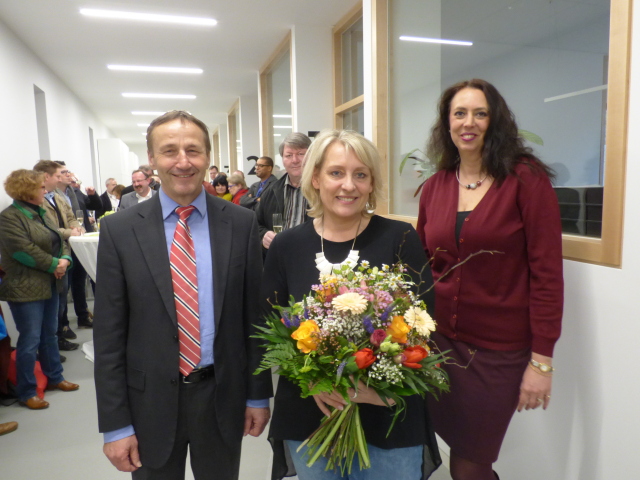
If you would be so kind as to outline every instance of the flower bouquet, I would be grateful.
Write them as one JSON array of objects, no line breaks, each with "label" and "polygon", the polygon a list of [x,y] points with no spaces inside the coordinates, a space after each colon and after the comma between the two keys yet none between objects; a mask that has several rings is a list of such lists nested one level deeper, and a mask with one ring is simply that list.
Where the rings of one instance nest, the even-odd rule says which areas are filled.
[{"label": "flower bouquet", "polygon": [[300,387],[303,398],[323,392],[339,392],[347,403],[343,410],[334,410],[330,416],[324,418],[319,427],[300,447],[308,446],[308,466],[312,466],[321,455],[328,459],[327,470],[340,468],[343,474],[350,471],[356,452],[361,469],[370,467],[367,445],[359,414],[358,403],[352,402],[347,392],[351,389],[358,391],[358,384],[373,388],[387,406],[394,409],[390,432],[406,404],[404,396],[448,391],[448,378],[440,366],[444,355],[431,349],[430,333],[435,330],[435,323],[428,314],[424,303],[415,293],[416,285],[407,274],[404,264],[371,268],[364,260],[354,271],[348,265],[320,277],[320,281],[300,303],[291,298],[289,307],[273,306],[276,310],[266,321],[266,326],[258,326],[257,337],[266,341],[266,352],[256,373],[272,368]]}]

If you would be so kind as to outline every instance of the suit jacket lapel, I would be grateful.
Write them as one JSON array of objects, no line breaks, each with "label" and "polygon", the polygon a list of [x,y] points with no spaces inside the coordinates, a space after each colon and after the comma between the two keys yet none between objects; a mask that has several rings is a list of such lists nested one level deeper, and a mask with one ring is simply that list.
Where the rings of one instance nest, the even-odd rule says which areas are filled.
[{"label": "suit jacket lapel", "polygon": [[167,251],[162,213],[159,197],[155,195],[150,199],[142,203],[137,213],[140,217],[133,227],[134,234],[141,248],[143,255],[156,287],[159,291],[167,312],[173,322],[177,327],[172,281],[171,277],[169,259]]},{"label": "suit jacket lapel", "polygon": [[214,320],[217,333],[220,321],[223,304],[225,296],[232,242],[231,221],[229,211],[223,203],[215,201],[213,197],[207,195],[207,209],[212,255],[212,260],[214,292]]}]

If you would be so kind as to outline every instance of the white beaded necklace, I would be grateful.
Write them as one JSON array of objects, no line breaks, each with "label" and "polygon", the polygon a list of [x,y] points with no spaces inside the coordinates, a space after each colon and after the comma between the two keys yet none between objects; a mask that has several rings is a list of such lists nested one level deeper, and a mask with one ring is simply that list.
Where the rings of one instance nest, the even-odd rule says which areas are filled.
[{"label": "white beaded necklace", "polygon": [[356,266],[359,259],[359,251],[353,250],[361,224],[362,218],[361,215],[351,249],[345,260],[339,263],[332,263],[327,260],[324,253],[323,235],[324,231],[324,219],[322,220],[321,235],[321,252],[316,254],[316,260],[315,258],[316,267],[321,273],[327,275],[332,273],[334,269],[339,270],[345,265],[352,269]]}]

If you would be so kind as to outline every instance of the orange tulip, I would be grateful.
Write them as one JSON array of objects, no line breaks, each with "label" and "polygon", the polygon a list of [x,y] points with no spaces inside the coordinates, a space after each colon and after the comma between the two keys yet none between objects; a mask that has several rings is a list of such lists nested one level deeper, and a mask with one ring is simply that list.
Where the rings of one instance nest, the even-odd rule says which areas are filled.
[{"label": "orange tulip", "polygon": [[354,353],[356,363],[359,369],[363,369],[366,368],[375,362],[376,358],[372,349],[364,348]]},{"label": "orange tulip", "polygon": [[405,349],[403,353],[406,357],[403,365],[410,368],[419,369],[423,367],[419,362],[428,356],[427,350],[421,346],[412,346]]}]

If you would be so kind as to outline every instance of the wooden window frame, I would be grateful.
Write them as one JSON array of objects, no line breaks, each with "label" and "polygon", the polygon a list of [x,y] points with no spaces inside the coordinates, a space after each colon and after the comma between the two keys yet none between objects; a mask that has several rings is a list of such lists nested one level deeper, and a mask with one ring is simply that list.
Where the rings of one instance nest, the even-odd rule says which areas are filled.
[{"label": "wooden window frame", "polygon": [[[632,20],[632,0],[611,0],[607,105],[605,179],[601,238],[563,234],[563,255],[565,259],[621,268],[627,152],[628,114]],[[386,185],[390,185],[388,163],[389,147],[388,74],[389,70],[388,53],[389,44],[388,25],[389,15],[388,0],[372,0],[373,70],[373,140],[385,158],[384,171]],[[395,215],[387,216],[415,224],[418,218]],[[379,204],[379,213],[389,213],[389,199],[385,205]]]},{"label": "wooden window frame", "polygon": [[[279,61],[288,53],[290,65],[290,85],[293,86],[293,78],[292,37],[291,30],[279,44],[260,70],[259,77],[259,112],[261,140],[261,155],[275,158],[275,153],[271,148],[271,144],[274,143],[274,149],[275,151],[275,143],[273,140],[274,131],[273,113],[269,107],[272,99],[269,76]],[[294,125],[293,112],[292,107],[292,125]]]},{"label": "wooden window frame", "polygon": [[[232,172],[238,169],[237,166],[238,163],[237,146],[238,133],[236,127],[237,120],[236,119],[240,112],[240,101],[238,98],[234,103],[228,112],[227,121],[229,149],[229,171]],[[218,167],[222,170],[223,166],[221,165]]]},{"label": "wooden window frame", "polygon": [[220,161],[221,161],[220,148],[220,130],[218,126],[213,130],[212,134],[212,165],[215,165],[219,168],[221,168]]},{"label": "wooden window frame", "polygon": [[343,100],[343,93],[342,89],[343,83],[342,60],[342,37],[343,33],[356,23],[359,19],[363,18],[363,5],[360,3],[355,6],[345,15],[340,20],[334,27],[332,31],[333,67],[333,75],[334,121],[334,128],[339,129],[343,128],[344,114],[357,108],[364,105],[364,94],[360,95],[345,102]]}]

